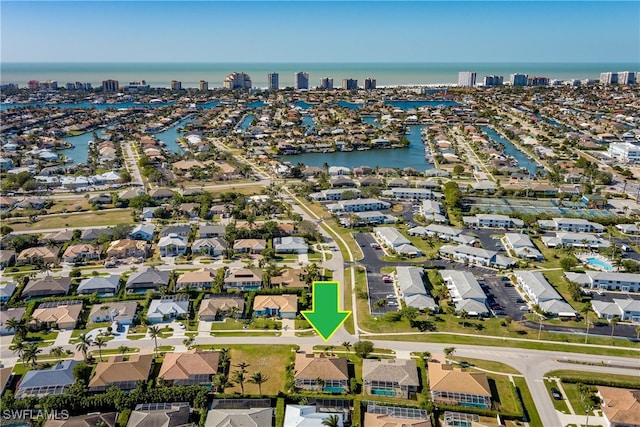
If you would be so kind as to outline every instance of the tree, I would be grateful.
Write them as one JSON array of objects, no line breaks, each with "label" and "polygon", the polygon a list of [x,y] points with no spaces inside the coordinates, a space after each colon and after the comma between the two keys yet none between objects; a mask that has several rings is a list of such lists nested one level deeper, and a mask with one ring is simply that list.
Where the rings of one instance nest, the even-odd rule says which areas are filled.
[{"label": "tree", "polygon": [[183,341],[183,343],[188,350],[193,344],[195,340],[194,336],[187,336]]},{"label": "tree", "polygon": [[262,396],[262,392],[261,388],[262,384],[269,380],[267,376],[262,374],[260,371],[256,371],[251,377],[249,380],[250,383],[255,384],[257,385],[259,389],[259,393],[260,397]]},{"label": "tree", "polygon": [[83,353],[83,357],[85,362],[87,361],[87,353],[89,348],[92,343],[93,340],[88,335],[87,337],[86,333],[81,335],[78,338],[79,342],[76,345],[76,350],[80,351]]},{"label": "tree", "polygon": [[569,271],[576,266],[577,266],[578,262],[574,257],[566,257],[560,260],[560,265],[565,271]]},{"label": "tree", "polygon": [[455,347],[445,347],[443,351],[445,355],[446,358],[448,358],[452,357],[456,350]]},{"label": "tree", "polygon": [[585,344],[587,343],[589,330],[590,326],[588,318],[590,312],[594,311],[593,310],[591,303],[587,303],[580,309],[580,313],[584,315],[585,321],[585,329],[586,327],[585,336]]},{"label": "tree", "polygon": [[429,361],[431,357],[431,353],[427,351],[423,351],[425,352],[421,352],[420,355],[422,359],[425,363],[425,364]]},{"label": "tree", "polygon": [[213,376],[212,381],[212,386],[214,393],[216,393],[223,392],[228,383],[226,379],[226,377],[224,373],[218,373]]},{"label": "tree", "polygon": [[349,351],[352,346],[350,342],[348,341],[346,341],[341,344],[344,347],[347,354],[348,356],[349,352]]},{"label": "tree", "polygon": [[158,346],[157,339],[161,332],[160,328],[157,326],[152,326],[148,328],[148,330],[150,337],[154,339],[154,344],[155,348],[156,358],[158,357]]},{"label": "tree", "polygon": [[24,340],[20,340],[10,345],[9,349],[18,354],[18,357],[24,361],[23,357],[26,349],[26,345]]},{"label": "tree", "polygon": [[453,171],[454,175],[456,175],[458,176],[465,172],[463,171],[465,170],[464,166],[460,165],[456,165],[455,167],[454,165]]},{"label": "tree", "polygon": [[353,349],[354,347],[354,352],[362,358],[364,359],[365,358],[373,351],[374,345],[371,341],[365,341],[359,341],[358,342],[354,344]]},{"label": "tree", "polygon": [[512,318],[508,316],[503,319],[503,320],[506,326],[508,331],[510,330],[510,326],[512,322]]},{"label": "tree", "polygon": [[107,343],[106,337],[102,335],[98,335],[92,344],[98,347],[100,361],[103,362],[101,350],[102,352],[102,347],[106,347]]},{"label": "tree", "polygon": [[327,419],[323,420],[321,424],[324,426],[333,427],[339,427],[341,423],[340,424],[340,419],[338,415],[333,414],[335,415],[330,415]]},{"label": "tree", "polygon": [[233,382],[240,386],[241,390],[241,395],[244,395],[244,384],[247,379],[246,376],[246,371],[241,369],[239,370],[234,371],[232,379]]},{"label": "tree", "polygon": [[26,322],[21,319],[16,319],[12,317],[6,321],[6,329],[10,330],[14,332],[15,338],[16,343],[23,341],[26,336],[27,332]]},{"label": "tree", "polygon": [[23,360],[27,363],[31,362],[32,363],[32,367],[35,368],[37,364],[37,360],[38,354],[42,353],[42,349],[39,348],[36,343],[32,343],[28,345],[24,351],[24,355]]},{"label": "tree", "polygon": [[122,345],[118,347],[118,351],[123,355],[127,353],[130,350],[128,346],[124,345]]},{"label": "tree", "polygon": [[55,347],[50,350],[50,354],[57,359],[58,359],[59,363],[61,361],[62,357],[65,353],[63,347],[59,346]]}]

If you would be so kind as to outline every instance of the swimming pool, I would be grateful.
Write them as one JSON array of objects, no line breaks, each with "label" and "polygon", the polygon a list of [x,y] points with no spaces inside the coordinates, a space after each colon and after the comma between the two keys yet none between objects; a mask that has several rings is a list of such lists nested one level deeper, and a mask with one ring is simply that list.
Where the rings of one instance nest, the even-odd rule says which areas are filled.
[{"label": "swimming pool", "polygon": [[614,271],[615,269],[611,264],[602,260],[598,258],[590,257],[591,258],[586,258],[587,263],[591,264],[602,269],[606,271]]}]

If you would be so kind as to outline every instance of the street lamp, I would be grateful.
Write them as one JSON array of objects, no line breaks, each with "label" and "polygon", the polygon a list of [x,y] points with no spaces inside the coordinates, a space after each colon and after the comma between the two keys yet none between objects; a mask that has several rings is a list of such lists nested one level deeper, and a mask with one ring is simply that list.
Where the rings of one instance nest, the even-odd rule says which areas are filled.
[{"label": "street lamp", "polygon": [[544,316],[540,315],[539,316],[539,323],[538,338],[536,339],[540,340],[541,339],[542,321],[547,319]]},{"label": "street lamp", "polygon": [[585,339],[585,344],[587,344],[589,332],[589,330],[591,326],[591,322],[587,320],[586,332]]},{"label": "street lamp", "polygon": [[585,427],[588,427],[589,425],[588,423],[589,419],[589,415],[594,406],[590,405],[585,408],[586,418],[586,422]]}]

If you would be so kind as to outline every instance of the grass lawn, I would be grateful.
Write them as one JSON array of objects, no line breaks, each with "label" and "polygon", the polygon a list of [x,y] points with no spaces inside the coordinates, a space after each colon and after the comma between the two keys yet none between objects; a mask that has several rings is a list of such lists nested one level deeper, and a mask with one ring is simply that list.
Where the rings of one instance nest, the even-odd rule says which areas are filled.
[{"label": "grass lawn", "polygon": [[88,327],[84,329],[75,329],[72,331],[71,338],[76,338],[83,334],[87,333],[95,329],[103,328],[106,330],[107,327],[111,326],[111,322],[100,322],[98,323],[89,323],[89,327]]},{"label": "grass lawn", "polygon": [[39,217],[38,221],[30,225],[27,220],[13,220],[7,219],[6,224],[10,226],[16,231],[24,231],[57,228],[73,228],[85,226],[112,225],[132,222],[131,209],[121,209],[117,210],[111,210],[97,211],[79,214],[67,214],[52,216],[43,216]]},{"label": "grass lawn", "polygon": [[[568,399],[576,414],[585,414],[589,406],[592,402],[590,398],[585,396],[585,400],[583,401],[577,385],[572,383],[562,383],[562,386],[565,392],[565,398]],[[591,407],[590,414],[593,414],[594,409],[598,409],[597,407],[595,408]]]},{"label": "grass lawn", "polygon": [[502,363],[488,360],[471,358],[464,358],[455,356],[450,358],[457,361],[463,361],[469,363],[469,369],[478,368],[486,370],[508,374],[513,374],[520,375],[521,373],[512,367]]},{"label": "grass lawn", "polygon": [[[277,395],[279,391],[285,390],[286,371],[286,367],[294,357],[293,346],[276,345],[270,346],[267,353],[261,346],[241,345],[229,346],[231,359],[230,378],[233,378],[233,372],[240,369],[236,366],[242,362],[247,363],[248,379],[254,372],[259,371],[269,379],[262,385],[262,391],[264,395]],[[246,382],[244,386],[245,393],[258,395],[258,389],[257,385]],[[225,389],[225,393],[229,393],[240,392],[240,387],[235,385]]]},{"label": "grass lawn", "polygon": [[530,427],[544,427],[542,423],[536,407],[532,397],[526,383],[525,379],[521,377],[515,377],[514,380],[516,387],[519,389],[525,409],[527,412],[529,424]]},{"label": "grass lawn", "polygon": [[495,403],[497,409],[500,413],[516,415],[521,413],[520,408],[508,377],[502,375],[488,374],[487,376],[490,386],[492,389],[492,398]]},{"label": "grass lawn", "polygon": [[88,197],[86,200],[84,197],[80,197],[73,199],[57,199],[51,208],[46,211],[50,214],[69,212],[77,211],[77,207],[80,206],[82,210],[89,210],[91,206],[88,201]]},{"label": "grass lawn", "polygon": [[281,322],[269,319],[253,319],[247,326],[243,321],[235,319],[227,319],[223,322],[212,322],[211,331],[214,332],[236,330],[279,330],[281,326]]},{"label": "grass lawn", "polygon": [[145,338],[146,335],[144,334],[129,334],[131,335],[127,335],[127,339],[132,340],[139,340]]},{"label": "grass lawn", "polygon": [[[352,294],[351,271],[351,267],[345,270],[344,280],[343,287],[344,301],[344,305],[343,310],[348,311],[352,311],[355,309],[352,305]],[[355,334],[354,318],[353,314],[347,318],[344,325],[345,330],[351,334]]]},{"label": "grass lawn", "polygon": [[[51,341],[55,341],[58,335],[58,331],[53,330],[49,332],[41,331],[43,332],[29,332],[27,333],[25,341],[28,342]],[[14,338],[15,341],[15,335]]]},{"label": "grass lawn", "polygon": [[[102,350],[103,360],[105,357],[103,356],[112,355],[120,355],[123,353],[118,349],[104,349]],[[126,353],[138,353],[141,349],[137,348],[128,347]],[[99,355],[98,350],[93,350],[88,353],[89,354],[93,355],[94,358],[99,358]]]},{"label": "grass lawn", "polygon": [[[592,384],[594,377],[594,373],[572,370],[556,370],[545,373],[545,376],[552,377],[568,377],[573,378],[585,384]],[[615,374],[606,374],[606,380],[611,381],[619,381],[631,384],[634,388],[640,389],[640,377],[628,375],[630,376]]]},{"label": "grass lawn", "polygon": [[551,393],[551,388],[554,387],[558,389],[556,381],[545,379],[544,382],[550,398],[556,410],[557,410],[565,414],[569,414],[570,412],[568,406],[564,399],[558,400],[554,399]]}]

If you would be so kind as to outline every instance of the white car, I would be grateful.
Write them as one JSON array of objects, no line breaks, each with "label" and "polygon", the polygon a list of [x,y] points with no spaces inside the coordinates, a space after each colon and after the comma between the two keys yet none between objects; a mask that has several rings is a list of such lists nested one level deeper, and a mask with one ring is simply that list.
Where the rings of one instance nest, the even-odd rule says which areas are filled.
[{"label": "white car", "polygon": [[185,329],[185,325],[181,322],[177,322],[178,327],[181,329]]}]

